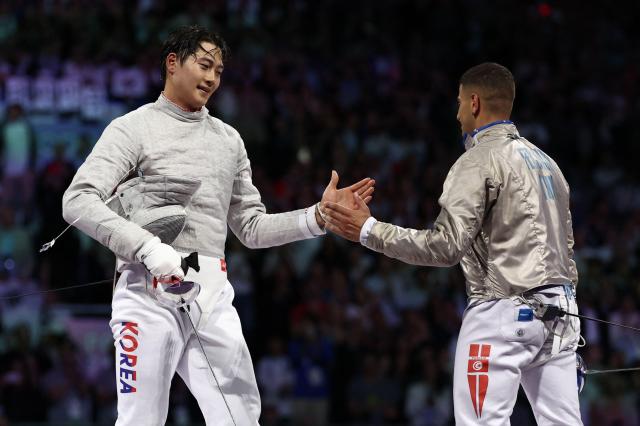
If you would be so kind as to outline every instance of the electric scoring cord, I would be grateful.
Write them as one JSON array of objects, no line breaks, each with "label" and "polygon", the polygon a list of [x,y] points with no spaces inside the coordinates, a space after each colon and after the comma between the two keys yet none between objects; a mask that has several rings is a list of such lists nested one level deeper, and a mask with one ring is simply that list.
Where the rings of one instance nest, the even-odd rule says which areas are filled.
[{"label": "electric scoring cord", "polygon": [[604,323],[606,324],[629,329],[633,330],[637,332],[640,332],[640,328],[638,328],[626,325],[608,321],[583,315],[569,313],[565,311],[559,311],[566,315],[587,319],[593,321]]},{"label": "electric scoring cord", "polygon": [[186,314],[188,318],[202,351],[202,353],[205,359],[214,379],[230,415],[232,421],[235,426],[237,425],[234,418],[231,410],[225,395],[220,385],[216,375],[210,363],[205,351],[203,344],[201,340],[198,332],[188,310],[189,307],[185,308],[181,308]]},{"label": "electric scoring cord", "polygon": [[612,373],[623,372],[636,371],[640,371],[640,367],[637,367],[633,368],[614,369],[604,370],[591,370],[587,369],[584,373],[590,375],[597,374]]},{"label": "electric scoring cord", "polygon": [[93,286],[112,282],[112,278],[107,279],[83,284],[75,285],[54,289],[44,290],[40,290],[32,292],[15,295],[7,296],[0,297],[0,300],[7,300],[19,298],[26,296],[36,295],[43,294],[51,293],[79,288]]}]

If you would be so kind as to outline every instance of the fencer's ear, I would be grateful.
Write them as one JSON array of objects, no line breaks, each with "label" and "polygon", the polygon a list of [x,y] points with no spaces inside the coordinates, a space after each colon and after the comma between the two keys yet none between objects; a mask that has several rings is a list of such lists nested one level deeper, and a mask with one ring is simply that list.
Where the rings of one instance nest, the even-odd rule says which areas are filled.
[{"label": "fencer's ear", "polygon": [[478,116],[480,112],[480,107],[481,101],[479,95],[475,93],[471,93],[471,111],[474,117]]},{"label": "fencer's ear", "polygon": [[176,54],[174,53],[169,53],[165,59],[165,63],[167,75],[173,74],[176,70],[178,63],[178,59]]}]

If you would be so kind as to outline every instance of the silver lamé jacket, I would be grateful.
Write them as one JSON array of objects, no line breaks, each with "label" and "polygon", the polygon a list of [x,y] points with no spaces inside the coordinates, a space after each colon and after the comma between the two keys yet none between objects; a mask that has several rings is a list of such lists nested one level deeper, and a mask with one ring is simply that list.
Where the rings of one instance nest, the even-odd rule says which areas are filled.
[{"label": "silver lam\u00e9 jacket", "polygon": [[510,297],[536,287],[551,284],[577,284],[578,277],[573,255],[573,235],[569,202],[569,187],[557,164],[541,150],[518,134],[516,127],[510,121],[491,123],[467,137],[467,150],[456,162],[448,173],[439,202],[441,211],[432,229],[422,230],[408,229],[379,221],[373,226],[365,244],[369,248],[411,264],[435,266],[449,266],[460,263],[467,282],[467,293],[471,302]]}]

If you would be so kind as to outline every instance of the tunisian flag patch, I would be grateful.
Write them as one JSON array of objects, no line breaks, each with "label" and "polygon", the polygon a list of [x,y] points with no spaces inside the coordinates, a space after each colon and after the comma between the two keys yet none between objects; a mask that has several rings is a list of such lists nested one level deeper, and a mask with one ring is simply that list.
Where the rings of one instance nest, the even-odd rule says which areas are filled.
[{"label": "tunisian flag patch", "polygon": [[471,399],[477,418],[481,418],[483,405],[487,391],[489,380],[489,360],[491,345],[485,344],[475,344],[470,344],[469,350],[468,371],[467,375]]}]

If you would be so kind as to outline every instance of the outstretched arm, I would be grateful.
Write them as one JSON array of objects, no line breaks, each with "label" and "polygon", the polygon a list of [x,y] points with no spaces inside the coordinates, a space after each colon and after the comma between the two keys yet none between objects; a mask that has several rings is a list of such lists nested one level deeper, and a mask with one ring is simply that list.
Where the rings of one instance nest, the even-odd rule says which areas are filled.
[{"label": "outstretched arm", "polygon": [[368,248],[411,264],[435,266],[450,266],[458,263],[469,248],[480,229],[486,213],[497,197],[497,185],[484,167],[463,156],[452,168],[445,182],[442,196],[439,201],[442,208],[433,229],[422,230],[410,229],[391,224],[376,221],[371,215],[363,200],[358,202],[358,209],[352,209],[329,202],[324,206],[327,218],[327,229],[352,241],[359,241]]},{"label": "outstretched arm", "polygon": [[[262,201],[258,190],[253,184],[250,163],[241,138],[237,135],[240,151],[237,170],[232,191],[227,219],[232,231],[245,246],[252,248],[263,248],[281,245],[291,242],[316,237],[324,234],[324,222],[320,216],[317,203],[307,208],[283,213],[268,214]],[[333,172],[332,177],[323,194],[323,198],[334,200],[342,204],[353,202],[354,193],[360,193],[365,197],[371,197],[374,180],[367,178],[346,188],[337,189],[338,177],[337,173]]]}]

